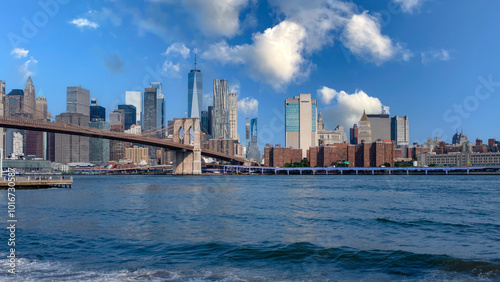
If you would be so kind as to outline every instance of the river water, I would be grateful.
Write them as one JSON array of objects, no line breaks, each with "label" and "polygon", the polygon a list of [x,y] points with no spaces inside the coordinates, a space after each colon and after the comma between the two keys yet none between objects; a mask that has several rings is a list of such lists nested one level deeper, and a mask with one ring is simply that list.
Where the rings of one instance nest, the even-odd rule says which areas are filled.
[{"label": "river water", "polygon": [[[9,274],[7,260],[9,231],[3,227],[0,240],[1,267],[0,280],[125,281],[210,281],[395,280],[475,280],[500,281],[500,178],[496,176],[320,176],[233,176],[215,175],[194,177],[154,176],[75,176],[72,189],[18,190],[16,208],[17,213],[16,248],[18,262],[16,275]],[[5,209],[2,222],[7,226],[7,192],[1,191],[0,206]]]}]

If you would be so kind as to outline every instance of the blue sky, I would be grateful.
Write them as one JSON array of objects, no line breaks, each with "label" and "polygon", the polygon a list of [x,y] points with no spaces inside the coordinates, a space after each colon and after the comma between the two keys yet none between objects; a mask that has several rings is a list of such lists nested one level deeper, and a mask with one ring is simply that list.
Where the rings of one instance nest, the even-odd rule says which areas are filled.
[{"label": "blue sky", "polygon": [[499,1],[387,0],[344,1],[338,0],[212,0],[141,0],[133,1],[62,0],[4,1],[0,32],[4,36],[0,48],[0,80],[6,81],[7,90],[23,88],[28,74],[32,76],[38,95],[46,96],[50,112],[54,116],[66,110],[66,86],[79,85],[88,89],[109,112],[124,101],[124,93],[128,90],[142,90],[153,81],[162,81],[167,107],[167,119],[182,117],[187,110],[187,75],[194,62],[194,53],[198,54],[198,67],[204,74],[204,90],[208,103],[212,94],[213,78],[228,79],[231,88],[239,94],[239,134],[243,139],[245,118],[259,116],[259,143],[284,144],[284,100],[300,93],[311,93],[324,115],[327,128],[333,130],[340,122],[347,129],[360,118],[362,111],[377,112],[381,105],[391,106],[391,115],[409,115],[411,141],[421,143],[427,138],[437,136],[449,142],[457,128],[462,129],[470,139],[500,138],[496,116],[500,103],[500,38]]}]

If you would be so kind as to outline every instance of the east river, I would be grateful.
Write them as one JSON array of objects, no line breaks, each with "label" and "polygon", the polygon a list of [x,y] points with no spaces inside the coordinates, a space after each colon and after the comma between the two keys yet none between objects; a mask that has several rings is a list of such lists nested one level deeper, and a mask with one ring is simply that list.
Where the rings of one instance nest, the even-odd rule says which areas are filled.
[{"label": "east river", "polygon": [[193,177],[155,176],[75,176],[72,189],[16,190],[16,211],[17,221],[16,238],[17,274],[8,273],[8,236],[7,191],[0,191],[3,224],[0,241],[1,268],[0,280],[51,281],[268,281],[406,280],[477,280],[500,281],[500,176],[448,176],[444,175],[354,176],[325,175],[311,176],[234,176],[214,175]]}]

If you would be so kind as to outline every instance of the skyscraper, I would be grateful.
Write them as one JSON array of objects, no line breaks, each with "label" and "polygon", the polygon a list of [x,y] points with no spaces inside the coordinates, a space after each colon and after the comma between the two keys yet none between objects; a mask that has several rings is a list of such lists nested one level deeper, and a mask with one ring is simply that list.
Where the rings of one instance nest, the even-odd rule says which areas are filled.
[{"label": "skyscraper", "polygon": [[105,118],[106,114],[106,110],[104,107],[100,106],[97,104],[97,100],[96,98],[92,98],[91,100],[90,111],[90,121],[92,122],[103,121],[107,120]]},{"label": "skyscraper", "polygon": [[153,131],[157,130],[157,88],[146,88],[144,92],[143,107],[143,131]]},{"label": "skyscraper", "polygon": [[201,124],[201,131],[209,135],[209,131],[208,130],[210,126],[209,125],[210,123],[209,114],[208,110],[202,110],[201,113],[200,126]]},{"label": "skyscraper", "polygon": [[249,140],[251,135],[250,134],[250,122],[247,116],[246,121],[246,140]]},{"label": "skyscraper", "polygon": [[83,88],[78,86],[68,86],[67,89],[67,113],[77,113],[85,115],[88,117],[90,116],[90,94],[89,90]]},{"label": "skyscraper", "polygon": [[317,142],[318,142],[316,129],[317,125],[317,101],[311,98],[311,94],[301,94],[293,98],[289,98],[285,100],[285,128],[286,133],[285,138],[286,147],[297,148],[303,149],[302,150],[303,159],[307,157],[307,150],[313,146],[317,146]]},{"label": "skyscraper", "polygon": [[201,113],[203,106],[203,76],[201,71],[197,69],[196,60],[195,56],[195,67],[188,75],[188,117],[190,118],[201,117]]},{"label": "skyscraper", "polygon": [[136,110],[135,106],[131,105],[118,105],[118,109],[123,110],[124,112],[124,130],[126,130],[130,129],[131,126],[136,124]]},{"label": "skyscraper", "polygon": [[157,98],[157,128],[162,131],[160,131],[158,137],[160,138],[164,138],[165,136],[166,127],[165,112],[165,99],[163,94],[160,94]]},{"label": "skyscraper", "polygon": [[45,97],[40,97],[40,96],[36,98],[35,102],[36,106],[36,110],[35,119],[42,120],[46,120],[50,119],[50,113],[48,112],[47,101]]},{"label": "skyscraper", "polygon": [[391,140],[391,120],[389,114],[385,114],[388,112],[388,107],[383,106],[382,114],[368,114],[367,117],[370,123],[372,138],[373,141],[381,140],[382,141],[387,140]]},{"label": "skyscraper", "polygon": [[215,78],[214,82],[213,89],[214,110],[212,122],[212,131],[213,139],[230,139],[230,125],[229,118],[230,110],[229,99],[228,84],[228,80],[224,79],[220,80]]},{"label": "skyscraper", "polygon": [[[12,89],[9,94],[5,96],[4,105],[4,115],[11,117],[24,117],[23,108],[22,106],[23,104],[24,91],[20,89]],[[23,146],[19,147],[19,139],[16,146],[14,146],[14,136],[17,136],[18,139],[22,137],[21,144],[24,139],[25,134],[25,130],[22,130],[9,128],[5,130],[5,147],[6,151],[4,153],[5,156],[14,155],[24,155]],[[15,147],[18,148],[14,151],[14,147]]]},{"label": "skyscraper", "polygon": [[35,99],[35,90],[31,77],[29,77],[25,86],[23,102],[23,111],[28,117],[33,118],[35,115],[36,108]]},{"label": "skyscraper", "polygon": [[[55,134],[55,162],[64,164],[76,162],[89,162],[89,137],[85,137],[73,135]],[[63,113],[55,117],[57,122],[66,123],[81,126],[89,126],[89,114],[85,115],[78,113]],[[89,110],[89,106],[87,106],[87,111]]]},{"label": "skyscraper", "polygon": [[410,144],[409,139],[409,123],[408,116],[402,117],[394,116],[396,117],[391,118],[391,140],[396,141],[396,145],[402,145],[400,146],[408,145]]},{"label": "skyscraper", "polygon": [[[165,134],[164,135],[164,130],[166,126],[165,115],[165,100],[164,95],[162,91],[162,84],[159,82],[151,82],[150,85],[151,88],[156,88],[157,90],[157,99],[156,120],[157,118],[156,124],[158,132],[158,136],[159,138],[163,138]],[[162,130],[160,132],[160,129],[164,129]]]},{"label": "skyscraper", "polygon": [[251,139],[250,144],[248,148],[247,157],[248,159],[252,159],[255,161],[260,163],[262,159],[262,156],[258,145],[257,136],[258,132],[257,131],[257,118],[253,118],[251,121],[250,132],[251,130]]},{"label": "skyscraper", "polygon": [[371,143],[372,141],[372,132],[370,122],[365,112],[366,111],[364,111],[359,123],[358,132],[358,136],[357,140],[358,144],[365,143]]},{"label": "skyscraper", "polygon": [[139,91],[126,91],[125,94],[125,104],[130,105],[132,105],[136,107],[136,123],[140,125],[142,125],[143,119],[142,114],[143,116],[143,112],[142,93]]},{"label": "skyscraper", "polygon": [[358,129],[357,124],[354,124],[353,128],[350,129],[350,144],[354,144],[352,145],[358,144],[358,140],[357,142],[358,136]]},{"label": "skyscraper", "polygon": [[[110,131],[122,132],[124,131],[125,123],[124,124],[125,118],[125,111],[121,109],[117,109],[109,114],[110,126]],[[109,157],[111,161],[118,161],[124,158],[125,152],[124,142],[115,140],[110,140],[110,155]]]},{"label": "skyscraper", "polygon": [[[101,138],[89,138],[89,161],[93,163],[100,164],[105,164],[109,162],[110,152],[110,140]],[[110,123],[103,121],[95,121],[89,123],[89,127],[107,130],[110,130]]]},{"label": "skyscraper", "polygon": [[229,96],[229,109],[230,115],[229,113],[230,131],[230,139],[239,141],[237,127],[237,93],[230,93]]}]

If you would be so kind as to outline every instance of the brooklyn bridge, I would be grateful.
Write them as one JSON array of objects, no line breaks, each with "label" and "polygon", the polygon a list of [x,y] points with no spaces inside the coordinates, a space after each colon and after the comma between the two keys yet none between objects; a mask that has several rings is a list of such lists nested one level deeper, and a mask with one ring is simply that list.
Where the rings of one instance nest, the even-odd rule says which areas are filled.
[{"label": "brooklyn bridge", "polygon": [[201,155],[229,162],[236,165],[253,165],[244,158],[224,154],[213,150],[201,149],[200,118],[186,118],[174,119],[174,132],[173,141],[165,139],[161,139],[144,135],[132,134],[112,131],[63,123],[15,117],[0,116],[0,127],[64,134],[106,139],[127,142],[157,147],[174,151],[173,173],[179,175],[196,175],[201,174]]}]

